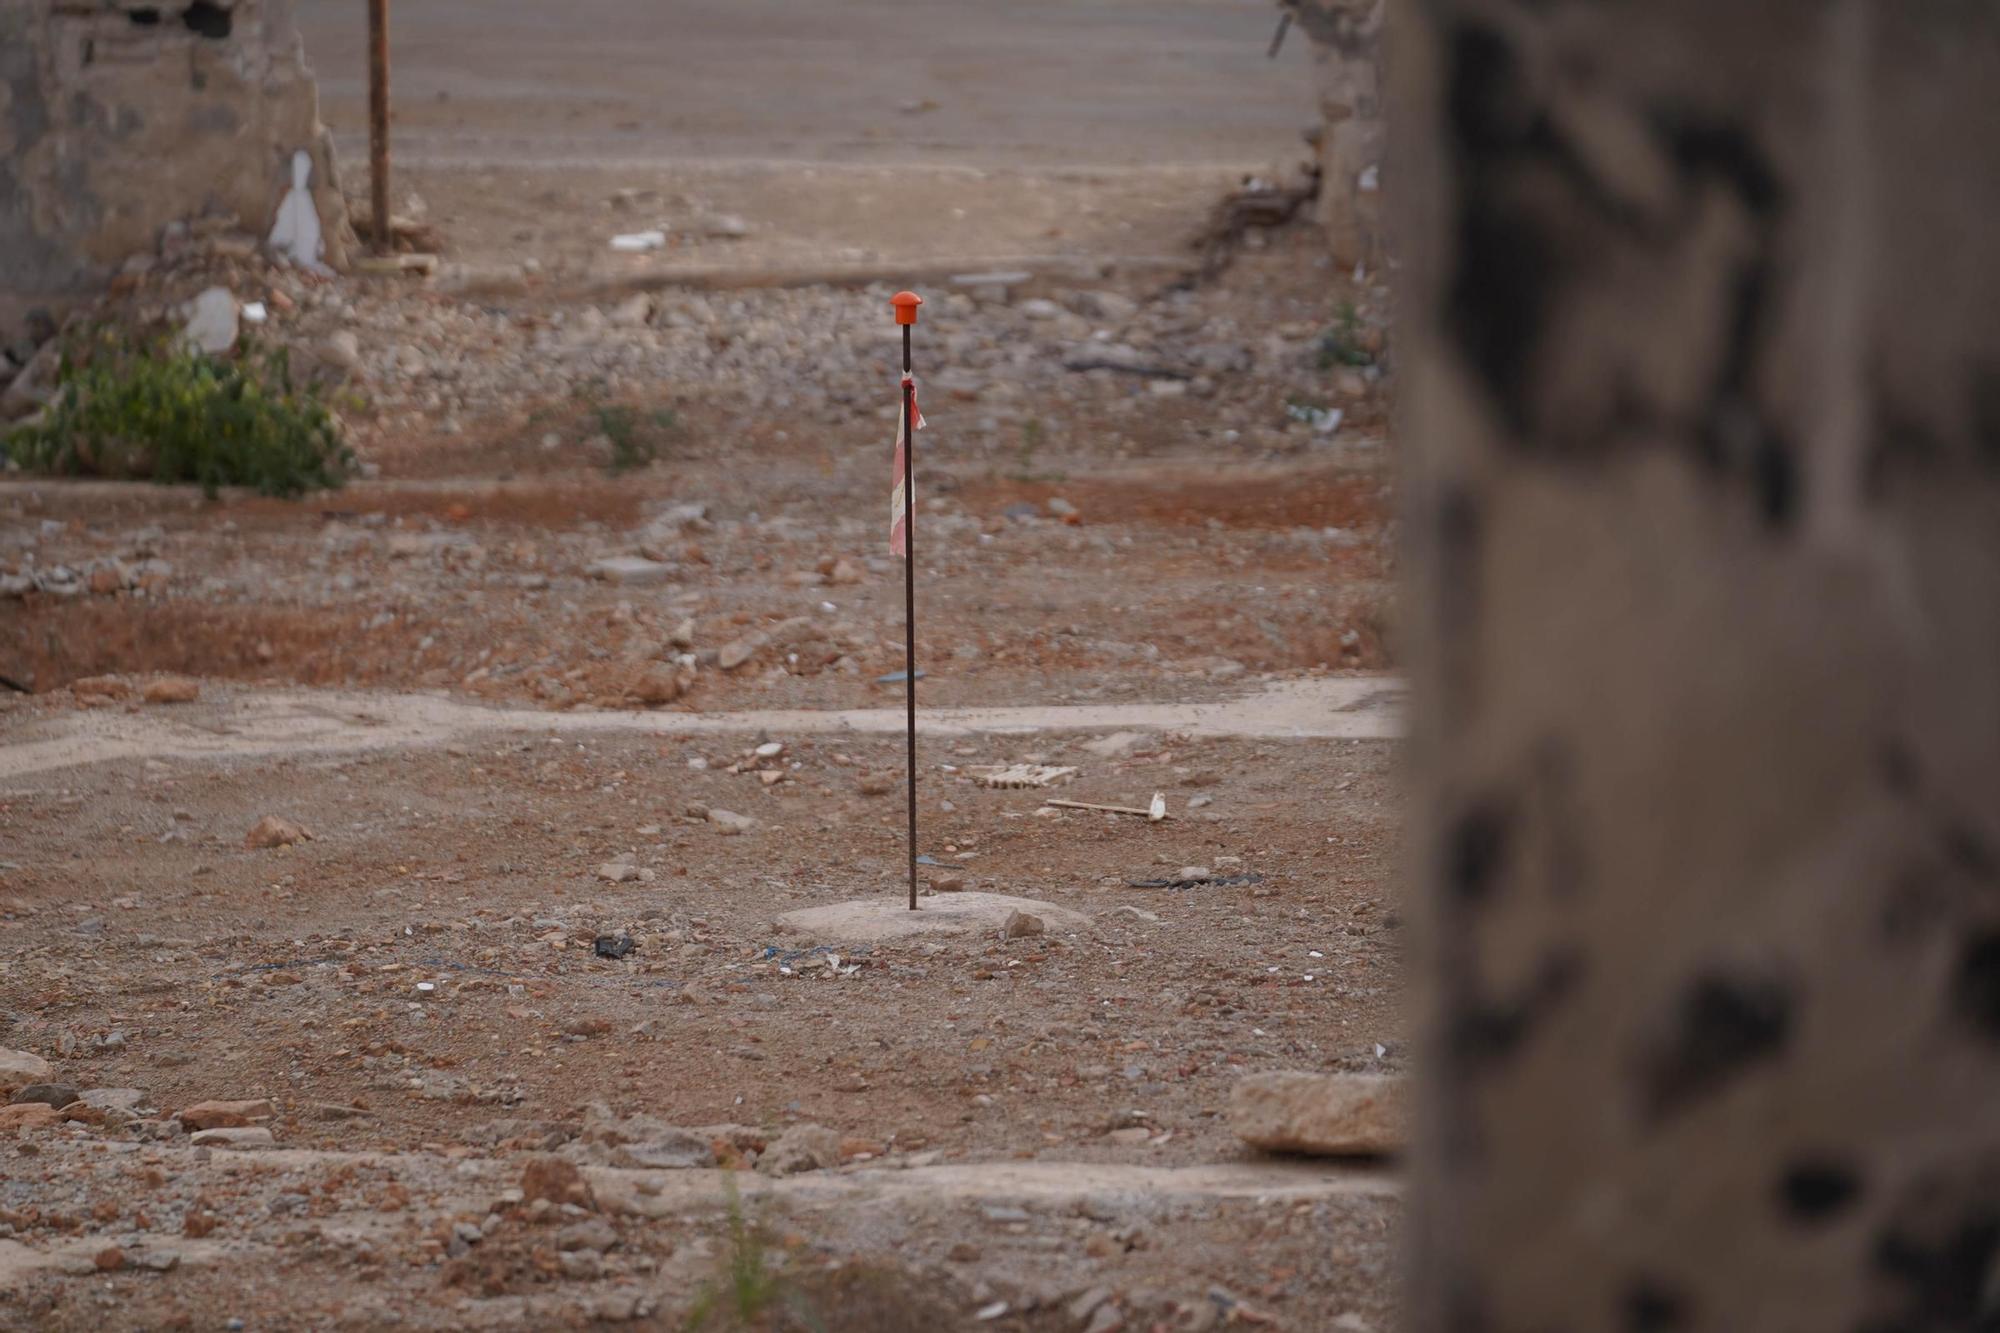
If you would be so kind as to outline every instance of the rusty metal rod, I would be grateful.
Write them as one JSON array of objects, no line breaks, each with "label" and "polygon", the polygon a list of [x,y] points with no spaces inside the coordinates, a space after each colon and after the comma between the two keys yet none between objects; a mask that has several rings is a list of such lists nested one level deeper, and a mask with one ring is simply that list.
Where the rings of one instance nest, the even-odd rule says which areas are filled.
[{"label": "rusty metal rod", "polygon": [[912,325],[906,324],[902,327],[904,384],[902,405],[904,442],[904,543],[906,586],[906,696],[907,718],[909,911],[918,910],[918,772],[916,710],[917,675],[913,481],[915,442],[915,388],[906,378],[912,374]]},{"label": "rusty metal rod", "polygon": [[393,248],[390,226],[389,181],[389,75],[388,0],[368,0],[370,67],[369,73],[372,206],[371,248],[376,255],[388,255]]}]

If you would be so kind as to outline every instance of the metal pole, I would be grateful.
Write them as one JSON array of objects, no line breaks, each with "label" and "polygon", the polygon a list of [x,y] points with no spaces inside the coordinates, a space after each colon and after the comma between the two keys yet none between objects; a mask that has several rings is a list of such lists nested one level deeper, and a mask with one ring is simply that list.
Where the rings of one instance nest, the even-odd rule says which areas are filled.
[{"label": "metal pole", "polygon": [[368,0],[370,59],[369,83],[370,99],[370,136],[372,187],[372,224],[371,247],[376,255],[388,255],[391,251],[389,192],[389,94],[388,0]]},{"label": "metal pole", "polygon": [[904,469],[903,481],[906,590],[906,694],[907,718],[909,910],[918,910],[918,878],[917,845],[918,829],[916,701],[917,663],[915,640],[915,567],[913,511],[914,497],[914,384],[906,380],[913,373],[912,352],[913,325],[903,325],[903,371],[906,378],[903,395]]}]

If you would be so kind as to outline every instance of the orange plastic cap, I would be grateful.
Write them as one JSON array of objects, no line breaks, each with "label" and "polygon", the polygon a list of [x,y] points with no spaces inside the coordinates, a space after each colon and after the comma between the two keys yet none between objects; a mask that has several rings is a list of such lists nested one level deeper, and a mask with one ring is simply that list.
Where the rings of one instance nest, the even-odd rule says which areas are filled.
[{"label": "orange plastic cap", "polygon": [[923,299],[912,291],[903,291],[892,297],[892,304],[895,308],[896,322],[900,325],[914,325],[917,321],[918,309],[923,303]]}]

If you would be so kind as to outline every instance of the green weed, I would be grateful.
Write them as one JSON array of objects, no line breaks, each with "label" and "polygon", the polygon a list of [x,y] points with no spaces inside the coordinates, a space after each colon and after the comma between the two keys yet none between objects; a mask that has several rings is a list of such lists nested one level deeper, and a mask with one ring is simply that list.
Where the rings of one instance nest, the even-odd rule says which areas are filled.
[{"label": "green weed", "polygon": [[1360,321],[1357,311],[1351,302],[1343,302],[1338,312],[1335,324],[1320,337],[1318,367],[1323,371],[1339,366],[1363,368],[1374,364],[1374,357],[1362,346]]},{"label": "green weed", "polygon": [[703,1288],[690,1310],[686,1327],[691,1332],[707,1328],[742,1329],[766,1326],[767,1319],[787,1317],[781,1325],[786,1328],[819,1329],[820,1323],[810,1312],[803,1297],[771,1261],[771,1252],[765,1232],[747,1217],[732,1175],[724,1172],[728,1229],[718,1277]]},{"label": "green weed", "polygon": [[76,342],[64,352],[55,400],[38,422],[15,429],[5,437],[8,454],[26,470],[51,474],[146,478],[162,483],[194,483],[212,497],[222,486],[245,486],[267,495],[291,497],[316,489],[340,487],[355,468],[335,417],[313,387],[294,384],[285,349],[266,350],[245,339],[234,360],[218,360],[169,340],[144,345],[106,328]]}]

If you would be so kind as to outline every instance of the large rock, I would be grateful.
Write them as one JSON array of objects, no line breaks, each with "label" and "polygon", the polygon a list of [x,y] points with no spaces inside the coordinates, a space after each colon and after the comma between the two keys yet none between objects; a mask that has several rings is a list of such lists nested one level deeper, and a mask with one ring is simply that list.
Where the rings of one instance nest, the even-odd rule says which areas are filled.
[{"label": "large rock", "polygon": [[60,1112],[40,1101],[0,1107],[0,1132],[39,1128],[54,1125],[61,1120]]},{"label": "large rock", "polygon": [[840,1136],[833,1130],[814,1124],[792,1126],[769,1145],[757,1162],[757,1170],[764,1174],[782,1176],[835,1167],[840,1163]]},{"label": "large rock", "polygon": [[79,1100],[79,1090],[75,1085],[39,1082],[23,1088],[14,1094],[13,1101],[16,1105],[38,1103],[46,1105],[52,1109],[59,1110]]},{"label": "large rock", "polygon": [[192,1132],[212,1129],[248,1127],[275,1116],[275,1106],[267,1098],[241,1101],[205,1101],[190,1106],[179,1113],[179,1118],[184,1126]]},{"label": "large rock", "polygon": [[587,1106],[584,1125],[574,1150],[576,1154],[600,1164],[629,1169],[682,1169],[712,1167],[717,1163],[711,1138],[701,1131],[684,1129],[643,1113],[621,1118],[600,1102]]},{"label": "large rock", "polygon": [[1229,1110],[1231,1126],[1244,1142],[1261,1150],[1325,1156],[1378,1156],[1401,1152],[1407,1141],[1408,1110],[1404,1081],[1388,1075],[1275,1072],[1249,1075],[1239,1082],[1232,1094]]},{"label": "large rock", "polygon": [[10,1090],[45,1081],[53,1074],[52,1066],[45,1060],[29,1052],[0,1049],[0,1089]]}]

